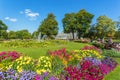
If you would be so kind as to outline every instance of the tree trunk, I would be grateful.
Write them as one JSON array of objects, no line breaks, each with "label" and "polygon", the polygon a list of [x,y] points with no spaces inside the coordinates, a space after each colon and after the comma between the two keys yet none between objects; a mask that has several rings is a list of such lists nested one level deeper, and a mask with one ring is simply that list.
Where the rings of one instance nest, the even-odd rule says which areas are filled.
[{"label": "tree trunk", "polygon": [[74,31],[72,31],[73,41],[74,39]]}]

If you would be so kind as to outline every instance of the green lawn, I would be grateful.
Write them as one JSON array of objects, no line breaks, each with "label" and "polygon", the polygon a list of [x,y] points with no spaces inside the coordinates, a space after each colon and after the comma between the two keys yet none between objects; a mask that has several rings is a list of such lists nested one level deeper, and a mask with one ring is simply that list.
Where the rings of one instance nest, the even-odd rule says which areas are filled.
[{"label": "green lawn", "polygon": [[16,51],[24,53],[24,55],[26,55],[30,56],[34,58],[40,58],[38,57],[46,54],[48,50],[55,50],[63,48],[65,48],[69,51],[82,48],[83,47],[86,45],[90,45],[91,44],[80,43],[72,42],[68,42],[64,44],[58,44],[50,45],[47,47],[43,47],[37,48],[33,47],[35,48],[13,48],[3,47],[1,44],[0,48],[0,52],[3,51]]}]

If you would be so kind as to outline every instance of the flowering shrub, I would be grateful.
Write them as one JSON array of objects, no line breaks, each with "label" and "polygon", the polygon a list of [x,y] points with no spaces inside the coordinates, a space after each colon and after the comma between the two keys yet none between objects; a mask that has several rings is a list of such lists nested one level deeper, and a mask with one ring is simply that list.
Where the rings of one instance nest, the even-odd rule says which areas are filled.
[{"label": "flowering shrub", "polygon": [[10,66],[9,64],[9,68],[11,68],[19,72],[22,72],[24,70],[33,70],[34,72],[35,68],[34,61],[31,57],[27,57],[26,55],[26,57],[22,56],[21,57],[17,59],[13,62],[12,62]]},{"label": "flowering shrub", "polygon": [[32,71],[27,70],[29,71],[23,71],[19,73],[12,69],[8,69],[8,70],[4,72],[0,71],[0,80],[60,80],[56,77],[51,75],[47,72],[43,73],[44,74],[39,75],[36,73]]},{"label": "flowering shrub", "polygon": [[15,51],[10,51],[12,52],[8,51],[10,52],[0,52],[0,62],[3,60],[7,59],[14,60],[18,58],[19,58],[21,53],[19,53]]},{"label": "flowering shrub", "polygon": [[[108,67],[110,66],[102,63],[104,62],[93,58],[86,58],[84,59],[80,62],[81,63],[76,66],[69,66],[64,69],[66,71],[67,77],[66,75],[67,80],[70,80],[68,79],[72,80],[76,79],[77,80],[102,80],[106,74],[107,74],[114,68],[110,67]],[[116,64],[114,65],[115,64],[111,64],[112,66],[116,66]]]},{"label": "flowering shrub", "polygon": [[36,75],[35,78],[37,80],[59,80],[59,79],[55,77],[50,75],[48,72],[44,72],[44,73],[40,75]]},{"label": "flowering shrub", "polygon": [[65,48],[62,49],[53,51],[49,51],[48,54],[51,58],[52,60],[52,71],[54,74],[55,75],[60,75],[64,69],[64,67],[68,65],[68,61],[69,61],[71,57],[70,54],[68,54]]},{"label": "flowering shrub", "polygon": [[104,64],[108,66],[108,68],[110,68],[109,72],[113,70],[113,68],[114,70],[117,65],[117,62],[113,59],[109,57],[105,57],[101,60],[102,64]]},{"label": "flowering shrub", "polygon": [[101,59],[91,58],[92,57],[87,57],[83,59],[89,61],[92,63],[96,65],[101,65],[102,64]]},{"label": "flowering shrub", "polygon": [[36,48],[42,47],[46,47],[50,45],[51,43],[52,42],[45,41],[41,42],[37,42],[30,40],[16,40],[14,41],[9,41],[1,44],[2,46],[7,47],[11,47],[15,48],[22,47],[28,48],[33,47],[38,47]]},{"label": "flowering shrub", "polygon": [[94,46],[85,46],[80,50],[94,50],[100,53],[102,51],[100,49]]},{"label": "flowering shrub", "polygon": [[52,58],[54,62],[55,59],[54,58],[58,59],[56,58],[58,58],[63,62],[61,63],[65,65],[63,66],[67,66],[68,62],[71,58],[70,54],[68,53],[67,52],[65,48],[62,49],[54,51],[49,51],[48,53]]},{"label": "flowering shrub", "polygon": [[38,60],[36,66],[36,71],[39,75],[40,74],[47,71],[47,72],[51,72],[51,68],[52,66],[51,62],[52,62],[51,58],[46,56],[41,56]]},{"label": "flowering shrub", "polygon": [[[27,70],[29,71],[22,71],[19,76],[18,79],[21,80],[31,80],[35,79],[35,77],[37,74],[35,72],[31,71]],[[19,73],[18,72],[18,74],[19,74]]]},{"label": "flowering shrub", "polygon": [[118,42],[112,44],[112,48],[113,48],[118,51],[120,52],[120,43],[116,43]]},{"label": "flowering shrub", "polygon": [[101,71],[99,66],[94,65],[90,62],[86,60],[80,63],[82,65],[78,65],[81,67],[78,67],[74,66],[76,67],[70,66],[66,68],[65,69],[65,70],[67,73],[66,79],[67,78],[71,80],[75,80],[73,79],[80,80],[102,80],[104,75],[102,73],[102,71]]},{"label": "flowering shrub", "polygon": [[10,69],[4,72],[0,71],[0,80],[17,80],[18,76],[15,71],[15,70]]},{"label": "flowering shrub", "polygon": [[41,56],[40,58],[35,60],[30,57],[25,56],[27,57],[22,56],[21,57],[17,59],[13,62],[12,62],[5,60],[4,60],[0,66],[0,67],[2,70],[6,70],[10,68],[11,68],[19,72],[22,72],[24,70],[29,70],[37,72],[39,74],[40,74],[47,71],[50,72],[51,72],[51,68],[52,64],[51,66],[51,61],[50,57],[45,56]]},{"label": "flowering shrub", "polygon": [[99,54],[100,53],[94,50],[75,50],[75,52],[74,50],[75,54],[79,54],[79,56],[83,57],[81,58],[88,57],[93,57],[97,58],[101,58],[103,57]]},{"label": "flowering shrub", "polygon": [[11,61],[7,59],[8,60],[2,60],[2,62],[0,62],[0,70],[5,71],[9,69],[11,64],[13,63]]},{"label": "flowering shrub", "polygon": [[61,59],[69,60],[70,59],[70,55],[67,53],[66,48],[64,48],[62,49],[53,51],[49,51],[48,54],[53,57],[57,57],[56,56],[60,58]]}]

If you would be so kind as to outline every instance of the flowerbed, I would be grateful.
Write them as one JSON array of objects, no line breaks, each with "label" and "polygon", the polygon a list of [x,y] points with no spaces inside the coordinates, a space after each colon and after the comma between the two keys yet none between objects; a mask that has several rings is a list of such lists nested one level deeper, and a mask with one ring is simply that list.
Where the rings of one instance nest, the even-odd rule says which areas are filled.
[{"label": "flowerbed", "polygon": [[[103,80],[105,75],[106,75],[113,70],[117,66],[117,62],[111,58],[110,57],[102,56],[101,50],[93,46],[87,46],[80,50],[75,50],[71,52],[67,52],[65,48],[59,50],[53,51],[49,51],[47,55],[45,56],[41,56],[37,59],[34,59],[30,57],[22,55],[16,52],[8,52],[11,53],[10,59],[9,56],[8,56],[4,58],[1,58],[0,67],[0,79],[6,80]],[[3,54],[7,53],[5,52],[1,52],[2,56],[1,54],[0,57],[3,57]],[[12,54],[16,54],[15,53],[20,55],[16,57],[13,55]]]},{"label": "flowerbed", "polygon": [[33,40],[12,40],[14,41],[10,40],[12,41],[2,41],[0,45],[1,46],[10,48],[8,47],[12,48],[10,47],[15,48],[34,48],[32,47],[36,48],[47,47],[51,45],[58,45],[63,44],[67,44],[67,41],[56,40],[42,41],[38,42]]}]

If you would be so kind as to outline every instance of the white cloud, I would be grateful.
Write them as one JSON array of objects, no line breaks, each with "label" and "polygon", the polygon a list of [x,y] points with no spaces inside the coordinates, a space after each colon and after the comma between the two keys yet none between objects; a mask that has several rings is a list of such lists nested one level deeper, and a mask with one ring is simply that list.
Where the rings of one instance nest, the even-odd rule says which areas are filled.
[{"label": "white cloud", "polygon": [[10,18],[9,17],[5,17],[5,20],[9,20]]},{"label": "white cloud", "polygon": [[27,14],[27,16],[32,17],[32,18],[35,17],[39,16],[39,13],[31,13]]},{"label": "white cloud", "polygon": [[13,22],[16,22],[18,20],[15,18],[5,17],[5,21],[6,20]]},{"label": "white cloud", "polygon": [[20,11],[20,14],[24,14],[28,17],[29,17],[30,20],[36,20],[36,19],[39,15],[39,13],[35,12],[34,12],[30,9],[25,9],[24,11]]},{"label": "white cloud", "polygon": [[25,9],[24,11],[26,14],[29,13],[33,12],[29,9]]}]

